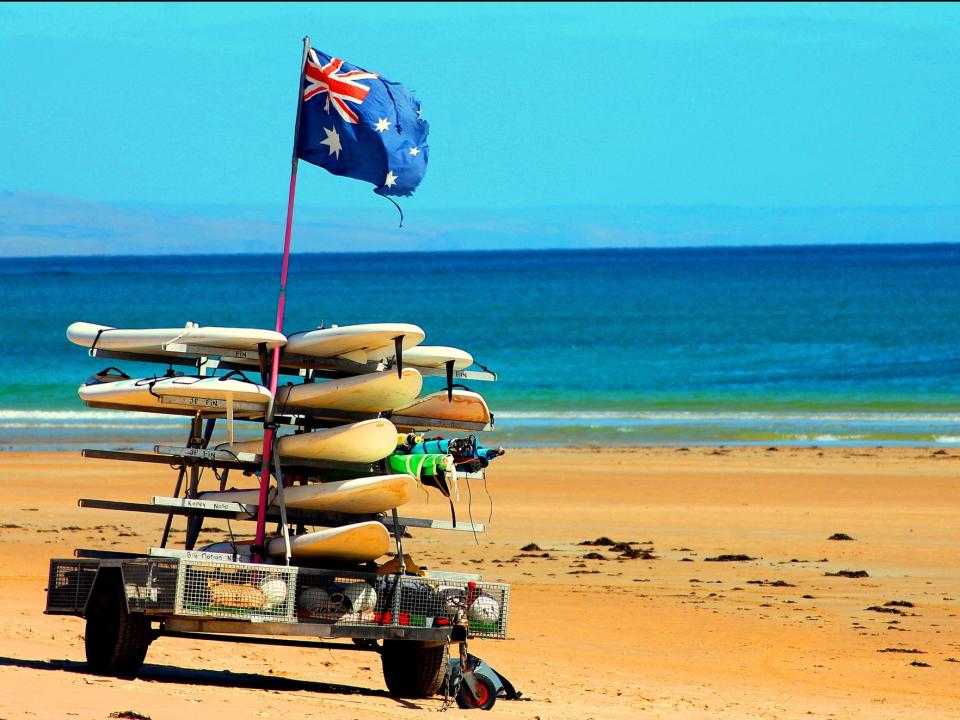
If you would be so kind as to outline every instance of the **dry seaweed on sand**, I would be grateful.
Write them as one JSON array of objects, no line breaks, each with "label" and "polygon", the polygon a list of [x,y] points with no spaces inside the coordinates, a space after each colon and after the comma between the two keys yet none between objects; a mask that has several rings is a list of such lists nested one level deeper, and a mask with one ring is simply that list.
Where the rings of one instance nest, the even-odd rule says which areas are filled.
[{"label": "dry seaweed on sand", "polygon": [[619,557],[623,559],[641,559],[648,560],[657,559],[657,557],[649,550],[641,548],[637,549],[626,547]]},{"label": "dry seaweed on sand", "polygon": [[608,537],[602,536],[593,541],[589,540],[581,541],[578,545],[593,546],[610,546],[618,544]]},{"label": "dry seaweed on sand", "polygon": [[739,562],[752,561],[758,559],[744,554],[722,554],[717,556],[705,558],[705,561],[712,562]]},{"label": "dry seaweed on sand", "polygon": [[870,606],[865,610],[880,613],[884,613],[902,615],[906,614],[902,611],[894,607],[878,606]]},{"label": "dry seaweed on sand", "polygon": [[834,573],[829,572],[825,572],[825,576],[836,577],[843,577],[856,579],[857,578],[863,578],[870,577],[866,570],[858,570],[854,571],[850,570],[842,570]]},{"label": "dry seaweed on sand", "polygon": [[826,539],[833,541],[854,541],[855,539],[845,533],[841,533],[837,532],[839,533],[835,533]]}]

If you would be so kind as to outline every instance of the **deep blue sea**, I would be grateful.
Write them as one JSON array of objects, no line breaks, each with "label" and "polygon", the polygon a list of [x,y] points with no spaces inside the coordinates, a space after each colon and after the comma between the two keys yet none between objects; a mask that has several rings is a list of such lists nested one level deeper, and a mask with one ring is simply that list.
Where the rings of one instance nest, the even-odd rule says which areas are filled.
[{"label": "deep blue sea", "polygon": [[[324,325],[375,322],[415,322],[427,331],[427,343],[462,347],[501,376],[498,383],[474,383],[496,414],[497,428],[491,441],[506,445],[555,444],[960,444],[960,246],[953,245],[876,246],[293,255],[291,262],[285,330],[291,332]],[[2,259],[0,263],[4,382],[0,386],[0,447],[10,448],[145,447],[186,434],[183,418],[86,409],[76,397],[76,387],[92,373],[116,362],[92,358],[65,339],[65,328],[77,319],[120,327],[178,327],[186,323],[273,328],[280,256],[219,256]],[[164,368],[138,363],[119,364],[132,376],[148,376]]]}]

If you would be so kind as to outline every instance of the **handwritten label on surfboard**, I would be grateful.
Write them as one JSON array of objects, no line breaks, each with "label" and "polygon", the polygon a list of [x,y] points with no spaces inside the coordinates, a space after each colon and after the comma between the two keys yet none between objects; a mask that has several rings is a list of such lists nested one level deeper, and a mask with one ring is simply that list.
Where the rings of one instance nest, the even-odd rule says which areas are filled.
[{"label": "handwritten label on surfboard", "polygon": [[[161,396],[160,400],[161,404],[173,404],[226,410],[228,407],[227,401],[222,399],[191,396],[180,396],[164,394],[161,389],[157,394]],[[233,402],[233,408],[237,411],[254,411],[263,412],[265,405],[246,402]]]},{"label": "handwritten label on surfboard", "polygon": [[228,348],[221,348],[209,346],[193,345],[181,343],[169,343],[162,346],[164,351],[204,356],[217,356],[224,358],[251,360],[259,360],[259,352],[256,350],[234,349]]},{"label": "handwritten label on surfboard", "polygon": [[182,457],[190,457],[209,460],[252,462],[259,456],[252,453],[234,453],[229,451],[192,448],[177,446],[156,445],[153,450],[158,454]]},{"label": "handwritten label on surfboard", "polygon": [[236,502],[215,501],[186,498],[175,498],[153,497],[151,502],[155,505],[169,506],[211,511],[233,512],[242,513],[254,511],[257,507]]},{"label": "handwritten label on surfboard", "polygon": [[155,557],[184,558],[184,559],[208,561],[221,563],[226,562],[233,562],[232,555],[226,553],[191,550],[192,551],[164,548],[150,548],[149,552],[150,556]]}]

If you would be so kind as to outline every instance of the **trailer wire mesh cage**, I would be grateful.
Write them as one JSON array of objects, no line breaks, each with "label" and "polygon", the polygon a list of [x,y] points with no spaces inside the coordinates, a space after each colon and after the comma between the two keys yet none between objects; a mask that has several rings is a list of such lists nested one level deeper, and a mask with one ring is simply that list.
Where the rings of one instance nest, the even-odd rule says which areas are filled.
[{"label": "trailer wire mesh cage", "polygon": [[100,563],[96,560],[82,559],[51,559],[47,590],[46,614],[82,614],[85,609],[88,597],[95,581]]},{"label": "trailer wire mesh cage", "polygon": [[294,607],[298,567],[291,567],[223,561],[190,560],[180,559],[174,614],[179,615],[249,620],[260,622],[297,622]]},{"label": "trailer wire mesh cage", "polygon": [[506,638],[509,603],[509,586],[505,584],[441,579],[413,576],[386,575],[305,569],[300,568],[296,599],[297,615],[301,622],[321,622],[339,626],[374,626],[441,627],[455,624],[459,615],[469,621],[469,635],[477,637]]},{"label": "trailer wire mesh cage", "polygon": [[150,614],[169,614],[175,611],[179,569],[177,560],[142,559],[124,560],[121,564],[125,595],[127,600],[128,607],[131,612],[142,612]]},{"label": "trailer wire mesh cage", "polygon": [[283,623],[315,623],[348,630],[352,628],[446,628],[466,619],[471,637],[506,639],[510,599],[510,585],[445,577],[366,573],[202,559],[142,557],[107,564],[97,559],[51,559],[46,611],[51,614],[83,614],[99,571],[121,572],[129,611],[151,614]]}]

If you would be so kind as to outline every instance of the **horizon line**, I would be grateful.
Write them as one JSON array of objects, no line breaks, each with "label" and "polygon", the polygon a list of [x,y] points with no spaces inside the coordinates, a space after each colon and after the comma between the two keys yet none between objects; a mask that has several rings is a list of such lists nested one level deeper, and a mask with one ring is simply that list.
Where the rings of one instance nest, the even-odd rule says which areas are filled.
[{"label": "horizon line", "polygon": [[[665,252],[681,250],[773,250],[802,248],[819,249],[839,249],[880,247],[884,248],[897,247],[912,248],[942,246],[960,246],[960,242],[951,240],[914,242],[878,241],[855,243],[848,242],[828,243],[788,243],[766,244],[640,246],[599,246],[565,247],[458,249],[453,248],[441,251],[449,253],[470,254],[510,253],[514,254],[554,252],[567,253],[605,251],[650,251]],[[270,257],[282,254],[282,248],[275,252],[207,252],[185,253],[180,252],[144,253],[67,254],[47,255],[0,255],[5,260],[71,259],[80,258],[131,258],[154,257]],[[403,255],[437,254],[438,249],[414,250],[388,250],[320,251],[295,252],[291,249],[291,256],[345,256],[390,254]]]}]

